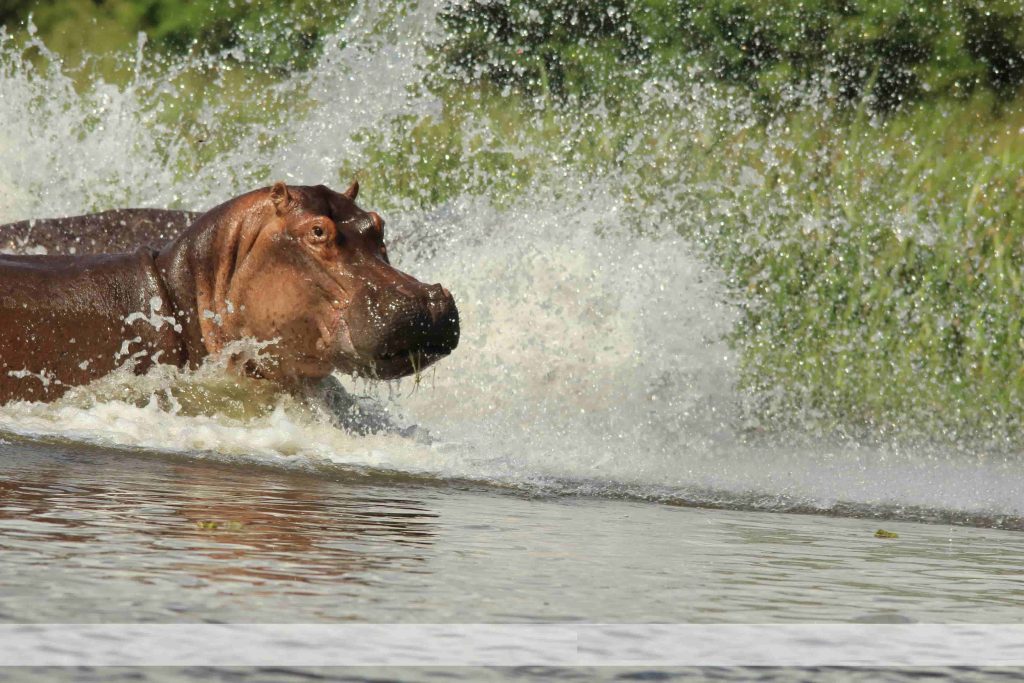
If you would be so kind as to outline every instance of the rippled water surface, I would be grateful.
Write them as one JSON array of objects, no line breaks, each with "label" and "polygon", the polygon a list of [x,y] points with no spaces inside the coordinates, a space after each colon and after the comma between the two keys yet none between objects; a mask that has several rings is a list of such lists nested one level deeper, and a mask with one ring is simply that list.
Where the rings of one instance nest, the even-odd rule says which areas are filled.
[{"label": "rippled water surface", "polygon": [[[536,495],[470,483],[326,468],[312,471],[8,438],[0,447],[0,620],[11,622],[90,623],[151,622],[471,622],[715,622],[738,623],[825,622],[1019,622],[1024,611],[1024,589],[1019,580],[1024,537],[1017,532],[937,524],[884,522],[899,539],[875,539],[878,520],[704,509],[594,497]],[[611,670],[501,673],[467,669],[442,677],[470,680],[504,678],[630,679],[634,673]],[[177,675],[227,677],[337,676],[337,672],[271,672],[259,670],[173,672],[159,669],[124,673],[127,679],[175,680]],[[767,680],[802,680],[809,672],[761,672]],[[120,674],[109,670],[79,671],[75,678],[107,680]],[[434,679],[437,673],[395,670],[396,679]],[[43,680],[42,673],[10,670],[0,678]],[[746,681],[752,671],[729,671],[719,675]],[[843,674],[871,681],[866,671]]]},{"label": "rippled water surface", "polygon": [[503,622],[536,621],[743,622],[837,621],[1018,622],[1024,612],[1024,588],[1018,579],[1024,536],[1013,532],[962,527],[885,522],[899,539],[875,539],[878,521],[801,515],[737,512],[584,497],[538,497],[474,485],[332,471],[309,472],[20,441],[3,445],[0,509],[0,583],[4,588],[0,616],[7,621],[45,622],[194,621],[269,622],[371,621],[376,622]]}]

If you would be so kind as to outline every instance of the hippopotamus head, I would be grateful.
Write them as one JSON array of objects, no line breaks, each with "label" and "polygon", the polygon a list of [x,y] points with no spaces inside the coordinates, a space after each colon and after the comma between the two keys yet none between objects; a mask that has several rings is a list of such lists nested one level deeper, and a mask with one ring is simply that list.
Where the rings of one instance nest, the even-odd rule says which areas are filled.
[{"label": "hippopotamus head", "polygon": [[249,372],[278,379],[321,378],[336,370],[373,378],[390,379],[412,374],[450,353],[459,341],[459,318],[453,297],[441,284],[426,284],[391,266],[384,240],[384,221],[377,213],[365,211],[356,205],[357,182],[340,194],[324,186],[298,187],[278,183],[230,201],[200,217],[193,226],[157,258],[172,289],[193,287],[199,335],[207,353],[219,352],[229,342],[247,337],[270,342],[260,360],[248,362]]}]

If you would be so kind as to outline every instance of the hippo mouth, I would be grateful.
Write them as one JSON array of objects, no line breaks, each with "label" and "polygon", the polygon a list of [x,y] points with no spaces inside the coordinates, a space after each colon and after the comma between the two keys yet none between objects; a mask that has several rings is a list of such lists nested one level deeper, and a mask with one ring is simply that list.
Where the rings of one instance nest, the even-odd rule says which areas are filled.
[{"label": "hippo mouth", "polygon": [[418,373],[435,362],[451,354],[451,349],[440,345],[425,345],[412,349],[390,351],[376,355],[370,363],[369,374],[381,379],[394,379]]},{"label": "hippo mouth", "polygon": [[347,328],[354,332],[350,337],[359,368],[358,373],[372,379],[388,380],[416,374],[437,361],[451,354],[458,345],[460,333],[458,313],[450,293],[439,285],[421,286],[410,293],[399,287],[375,290],[356,297],[346,321]]},{"label": "hippo mouth", "polygon": [[378,361],[386,362],[401,358],[408,358],[412,356],[435,357],[442,357],[450,354],[451,349],[438,344],[437,345],[427,344],[414,349],[411,348],[398,351],[391,351],[380,354],[375,358]]}]

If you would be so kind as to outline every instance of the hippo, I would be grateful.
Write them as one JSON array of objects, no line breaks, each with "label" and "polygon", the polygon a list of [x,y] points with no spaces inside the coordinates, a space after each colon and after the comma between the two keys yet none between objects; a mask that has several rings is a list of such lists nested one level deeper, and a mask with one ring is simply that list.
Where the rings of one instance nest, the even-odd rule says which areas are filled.
[{"label": "hippo", "polygon": [[[277,381],[287,388],[318,380],[336,372],[383,380],[412,375],[454,351],[459,341],[459,316],[452,294],[440,284],[426,284],[391,266],[385,244],[383,218],[356,205],[358,182],[340,193],[323,186],[290,186],[280,182],[233,198],[205,213],[169,212],[150,214],[149,219],[165,228],[178,236],[160,248],[145,246],[124,253],[94,254],[0,255],[0,404],[15,400],[48,401],[129,363],[135,373],[144,373],[159,362],[195,368],[209,355],[233,352],[232,343],[251,338],[263,344],[262,354],[238,359],[232,368],[249,376]],[[115,220],[144,219],[146,210],[123,210]],[[48,227],[75,218],[36,222]],[[12,225],[0,227],[0,238],[11,233]]]},{"label": "hippo", "polygon": [[0,226],[0,253],[21,253],[26,251],[54,255],[80,255],[129,251],[142,245],[158,249],[175,238],[201,214],[196,212],[147,208],[137,209],[116,209],[91,214],[53,219],[25,220]]}]

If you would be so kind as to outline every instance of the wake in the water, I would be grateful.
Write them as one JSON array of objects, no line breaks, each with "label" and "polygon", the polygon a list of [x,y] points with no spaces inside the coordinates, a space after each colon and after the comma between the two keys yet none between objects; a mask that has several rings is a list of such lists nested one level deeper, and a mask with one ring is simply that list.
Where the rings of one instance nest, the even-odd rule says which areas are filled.
[{"label": "wake in the water", "polygon": [[528,207],[500,210],[485,199],[465,198],[436,212],[398,214],[391,221],[421,239],[406,242],[394,257],[398,263],[412,263],[427,277],[444,278],[459,293],[465,333],[461,350],[422,377],[380,384],[335,377],[315,394],[300,397],[284,393],[270,383],[233,376],[219,360],[192,371],[162,367],[139,377],[128,370],[73,392],[53,405],[17,403],[0,409],[0,430],[83,441],[120,448],[191,453],[205,457],[250,459],[292,467],[328,467],[474,481],[542,493],[623,496],[705,506],[918,519],[1015,527],[1020,515],[1019,467],[1010,459],[966,460],[962,454],[862,447],[820,441],[787,446],[761,444],[746,429],[742,396],[733,387],[731,352],[723,340],[732,315],[714,272],[697,260],[684,240],[671,234],[637,237],[621,225],[626,205],[605,187],[594,187],[586,201],[536,200]]},{"label": "wake in the water", "polygon": [[[1023,472],[1016,460],[923,449],[880,448],[804,438],[799,446],[761,443],[747,393],[738,389],[738,360],[729,339],[744,303],[692,237],[702,231],[691,223],[746,210],[740,191],[761,192],[768,181],[749,168],[733,169],[718,203],[702,203],[710,188],[689,182],[684,158],[674,167],[628,162],[627,156],[685,155],[685,147],[655,131],[638,131],[618,166],[584,174],[564,157],[539,170],[528,195],[503,192],[506,176],[460,177],[462,183],[492,191],[457,194],[425,210],[369,178],[364,190],[386,203],[394,263],[428,282],[444,282],[458,296],[463,338],[456,353],[419,377],[379,385],[337,376],[308,396],[283,393],[274,385],[234,376],[217,360],[192,371],[159,366],[140,376],[126,369],[50,404],[16,403],[0,408],[0,431],[111,446],[298,465],[369,469],[519,487],[535,492],[628,496],[699,505],[888,516],[1020,526]],[[442,102],[421,85],[430,42],[437,36],[436,8],[426,3],[381,29],[371,10],[360,10],[314,68],[263,91],[249,124],[232,119],[231,103],[202,102],[194,113],[215,139],[201,145],[179,133],[182,122],[166,115],[184,74],[206,67],[204,60],[149,66],[142,48],[133,81],[121,88],[98,80],[79,93],[71,76],[54,64],[30,70],[15,47],[0,43],[0,112],[8,124],[0,136],[0,222],[75,214],[123,205],[207,209],[219,199],[271,180],[337,184],[340,176],[367,164],[373,150],[398,151],[411,136],[407,122],[436,115]],[[748,107],[722,107],[715,92],[697,82],[690,94],[653,82],[643,108],[685,109],[693,117],[685,136],[703,145],[719,116],[741,131],[754,124]],[[488,147],[460,151],[519,159],[506,138]],[[274,108],[301,92],[303,107]],[[653,173],[669,178],[659,186],[644,183]],[[26,241],[15,247],[28,253],[38,246]]]}]

